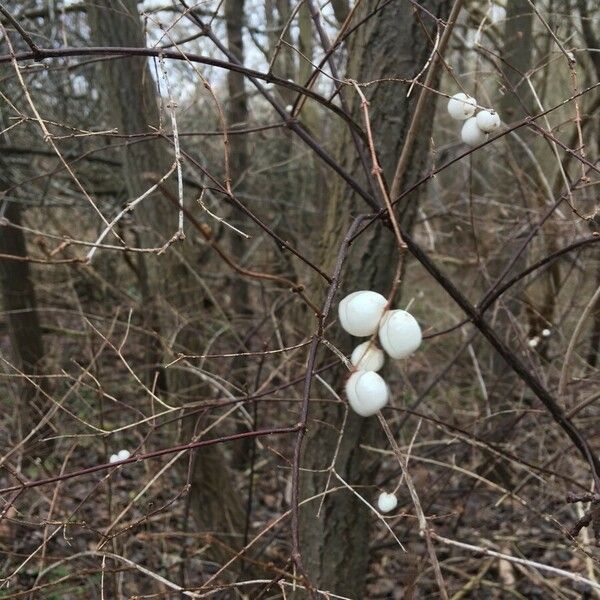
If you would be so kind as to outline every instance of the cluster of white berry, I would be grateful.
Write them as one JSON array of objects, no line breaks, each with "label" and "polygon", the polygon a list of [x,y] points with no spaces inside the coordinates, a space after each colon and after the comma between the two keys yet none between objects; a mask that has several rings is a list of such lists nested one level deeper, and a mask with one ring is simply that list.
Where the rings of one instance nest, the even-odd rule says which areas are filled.
[{"label": "cluster of white berry", "polygon": [[382,349],[377,346],[375,341],[371,339],[358,345],[351,354],[351,361],[355,369],[350,376],[346,384],[346,394],[350,406],[355,412],[364,417],[374,415],[388,403],[389,393],[387,384],[377,372],[384,365],[384,350],[391,358],[398,359],[407,357],[420,346],[422,339],[420,326],[411,314],[403,310],[386,310],[387,300],[382,294],[364,289],[350,294],[339,303],[339,318],[342,328],[353,336],[360,337],[372,337],[377,331]]},{"label": "cluster of white berry", "polygon": [[497,112],[491,108],[479,110],[476,115],[477,103],[476,99],[462,92],[454,95],[450,98],[447,107],[448,112],[453,119],[464,122],[461,132],[461,138],[464,143],[470,146],[476,146],[484,142],[488,134],[498,129],[501,125],[501,121]]},{"label": "cluster of white berry", "polygon": [[[536,348],[539,344],[541,340],[540,336],[536,335],[528,340],[528,345],[532,348]],[[546,328],[541,331],[541,336],[545,338],[549,337],[551,334],[551,330]]]},{"label": "cluster of white berry", "polygon": [[[377,332],[381,349],[372,338],[360,344],[352,351],[351,360],[354,370],[347,381],[345,390],[350,407],[358,414],[364,417],[372,416],[387,404],[389,399],[389,389],[386,382],[377,372],[383,366],[386,352],[393,359],[406,358],[417,350],[422,341],[422,330],[415,318],[405,310],[386,310],[387,300],[382,294],[368,290],[363,290],[349,294],[339,303],[339,318],[342,328],[353,336],[373,338]],[[386,513],[395,509],[398,501],[395,493],[381,492],[376,505],[381,513]]]}]

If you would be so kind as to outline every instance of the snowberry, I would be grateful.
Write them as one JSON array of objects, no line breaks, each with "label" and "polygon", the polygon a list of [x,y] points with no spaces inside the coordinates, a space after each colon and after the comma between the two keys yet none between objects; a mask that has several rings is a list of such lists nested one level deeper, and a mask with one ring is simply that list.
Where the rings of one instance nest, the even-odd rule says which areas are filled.
[{"label": "snowberry", "polygon": [[342,328],[352,335],[359,337],[364,337],[372,335],[376,330],[383,314],[387,301],[385,297],[378,293],[371,291],[357,291],[346,296],[339,304],[339,317]]},{"label": "snowberry", "polygon": [[449,101],[447,107],[448,112],[453,119],[460,120],[464,120],[472,117],[475,111],[477,103],[475,99],[461,92],[452,96]]},{"label": "snowberry", "polygon": [[372,371],[355,371],[349,378],[346,384],[346,395],[352,409],[361,416],[366,417],[374,415],[387,404],[389,396],[388,386],[381,376]]},{"label": "snowberry", "polygon": [[528,346],[532,348],[533,348],[537,347],[540,341],[540,338],[537,336],[534,337],[528,340]]},{"label": "snowberry", "polygon": [[392,358],[397,359],[404,358],[410,355],[416,351],[422,342],[422,335],[420,326],[414,317],[406,311],[402,310],[393,310],[387,312],[382,319],[379,330],[379,337],[382,347]]},{"label": "snowberry", "polygon": [[482,132],[486,133],[490,133],[494,131],[500,127],[501,121],[499,115],[492,109],[487,110],[480,110],[476,116],[476,121],[479,128]]},{"label": "snowberry", "polygon": [[461,131],[461,138],[464,143],[471,146],[476,146],[484,142],[486,138],[486,135],[478,126],[476,117],[471,117],[465,121]]},{"label": "snowberry", "polygon": [[113,454],[110,456],[109,463],[111,463],[111,464],[116,462],[120,460],[117,454]]},{"label": "snowberry", "polygon": [[382,492],[378,498],[377,504],[378,508],[381,513],[387,513],[395,509],[398,503],[398,500],[395,494],[393,493]]},{"label": "snowberry", "polygon": [[123,449],[119,451],[117,455],[118,456],[118,460],[124,460],[128,459],[131,455],[129,451],[125,449]]},{"label": "snowberry", "polygon": [[552,334],[551,333],[550,329],[546,329],[548,328],[542,330],[541,335],[544,337],[548,337]]},{"label": "snowberry", "polygon": [[377,371],[381,369],[384,363],[384,354],[382,350],[376,346],[374,342],[370,341],[366,341],[357,346],[352,353],[351,358],[352,364],[360,370],[367,371]]}]

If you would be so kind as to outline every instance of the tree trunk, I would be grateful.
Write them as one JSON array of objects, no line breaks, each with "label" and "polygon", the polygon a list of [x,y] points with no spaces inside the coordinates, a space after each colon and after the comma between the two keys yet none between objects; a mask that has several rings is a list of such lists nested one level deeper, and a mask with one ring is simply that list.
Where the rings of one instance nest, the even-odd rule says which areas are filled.
[{"label": "tree trunk", "polygon": [[[327,495],[320,518],[316,516],[318,501],[306,504],[301,513],[301,544],[303,560],[312,581],[322,589],[353,598],[364,598],[369,555],[369,535],[373,516],[353,494],[346,490]],[[431,50],[426,36],[407,4],[392,4],[360,27],[349,40],[347,78],[366,81],[393,76],[410,77],[416,74],[425,62]],[[381,164],[386,175],[391,178],[408,130],[417,94],[408,101],[404,88],[397,83],[384,83],[364,89],[370,103],[370,117]],[[395,240],[391,232],[377,225],[362,235],[353,246],[345,268],[339,297],[358,289],[371,289],[387,294],[391,287],[396,264],[399,257]],[[344,413],[343,407],[333,403],[311,403],[302,466],[301,494],[304,499],[325,491],[327,474],[319,471],[329,468],[336,447]],[[335,465],[336,471],[350,484],[373,485],[379,461],[363,451],[359,445],[372,443],[382,435],[376,418],[363,419],[350,411]],[[336,184],[328,203],[321,253],[321,267],[331,273],[337,251],[354,215],[365,212],[365,207],[341,184]],[[422,173],[427,159],[436,97],[432,95],[422,119],[422,126],[403,179],[404,185],[409,187]],[[338,135],[338,155],[347,170],[360,179],[364,171],[346,130]],[[417,194],[410,194],[401,208],[403,226],[410,230],[416,212]],[[443,0],[428,0],[420,4],[442,19],[448,17],[449,3]],[[356,23],[377,5],[373,0],[364,3],[355,18]],[[355,94],[351,103],[355,119],[361,121]],[[334,377],[334,388],[343,388],[343,372]],[[393,387],[392,404],[400,403],[397,384]],[[348,351],[348,338],[340,336],[339,345]],[[365,493],[366,500],[373,501],[371,494]]]},{"label": "tree trunk", "polygon": [[298,76],[299,82],[303,85],[306,83],[313,69],[312,63],[313,59],[313,37],[312,22],[309,7],[305,2],[300,8],[298,14],[298,24],[299,28],[298,41],[298,46],[300,54],[298,61]]},{"label": "tree trunk", "polygon": [[[230,70],[227,74],[228,93],[227,116],[229,128],[245,128],[248,124],[248,96],[245,88],[244,75]],[[226,0],[225,7],[225,13],[227,28],[228,48],[239,60],[244,65],[243,27],[244,21],[244,0]],[[237,191],[244,186],[249,162],[247,135],[232,135],[229,139],[229,163],[231,183],[233,190]],[[245,280],[240,280],[236,286],[236,293],[233,297],[233,307],[236,315],[243,315],[248,313],[248,287]],[[239,235],[232,235],[231,247],[237,262],[241,263],[246,246]],[[231,216],[235,219],[235,213]]]},{"label": "tree trunk", "polygon": [[[219,540],[237,551],[243,526],[243,511],[223,449],[218,445],[212,445],[195,452],[190,478],[191,488],[189,498],[191,511],[200,529],[209,532],[217,539],[211,558],[220,562],[231,556],[232,552],[223,550]],[[102,61],[110,117],[122,133],[148,133],[161,124],[154,83],[145,58],[129,57]],[[148,260],[150,297],[143,300],[155,304],[155,297],[161,295],[161,301],[175,307],[173,311],[163,308],[160,323],[165,339],[170,339],[172,325],[164,315],[177,313],[185,324],[200,323],[205,309],[194,278],[173,252],[167,251],[160,256],[151,256]],[[112,46],[145,46],[144,35],[135,0],[120,0],[116,11],[108,5],[89,0],[86,4],[93,41],[99,45]],[[172,152],[163,139],[152,139],[141,143],[128,145],[124,152],[124,176],[131,199],[135,198],[167,172],[173,162]],[[166,242],[177,231],[177,211],[160,193],[145,198],[136,211],[142,225],[142,241],[153,244]],[[209,389],[198,386],[198,378],[184,370],[171,369],[167,383],[172,401],[199,401]],[[197,329],[175,325],[181,329],[174,344],[188,352],[200,353],[201,345]],[[193,415],[184,420],[183,441],[190,441],[203,427]],[[190,265],[196,266],[196,250],[190,238],[177,248]],[[186,396],[186,390],[198,390],[193,397]]]},{"label": "tree trunk", "polygon": [[[599,47],[600,41],[599,32],[594,29],[594,20],[591,19],[588,10],[586,0],[578,0],[578,7],[581,19],[581,26],[586,46],[588,50],[588,57],[593,67],[596,78],[600,79],[600,54],[597,50]],[[599,361],[600,349],[600,300],[593,309],[593,323],[591,328],[590,345],[587,357],[588,362],[592,368],[596,367]],[[588,225],[593,232],[597,232],[600,228],[597,215],[589,221]],[[597,266],[596,284],[600,286],[600,265]]]},{"label": "tree trunk", "polygon": [[[31,280],[30,263],[24,260],[0,259],[0,272],[3,303],[16,367],[26,374],[35,376],[41,373],[41,363],[44,356],[42,333],[38,316],[36,294]],[[21,224],[21,206],[15,199],[5,197],[3,201],[4,209],[1,215],[15,226],[5,225],[0,227],[0,253],[20,257],[27,257],[27,252],[25,238],[22,230],[18,228]],[[19,385],[19,397],[17,403],[17,410],[19,439],[23,439],[39,421],[48,407],[34,386],[24,380]],[[0,160],[0,196],[9,184],[6,174],[6,165]],[[39,380],[35,382],[41,384]]]},{"label": "tree trunk", "polygon": [[[245,87],[244,75],[230,70],[227,74],[228,93],[227,116],[229,128],[242,128],[248,125],[248,97]],[[229,166],[232,189],[238,194],[244,189],[248,174],[249,159],[247,135],[231,135],[229,139]],[[245,0],[225,0],[225,13],[227,32],[228,49],[244,64],[243,28],[245,16]],[[240,278],[235,281],[236,290],[232,297],[232,309],[236,323],[242,326],[236,328],[240,333],[241,337],[245,337],[243,330],[251,313],[249,308],[250,304],[249,287],[245,279]],[[247,464],[255,441],[247,437],[233,445],[233,465],[238,468],[244,468]],[[248,390],[248,382],[243,369],[247,362],[243,356],[236,356],[231,363],[231,372],[242,389]],[[242,237],[233,232],[230,244],[232,254],[237,264],[243,264],[244,254],[247,247]],[[243,222],[235,221],[239,211],[232,208],[229,219],[233,224],[243,229]],[[239,423],[237,430],[241,432],[247,430],[246,423]],[[246,348],[239,348],[240,352]]]},{"label": "tree trunk", "polygon": [[[533,12],[528,0],[517,0],[508,3],[502,45],[502,70],[505,92],[499,100],[498,111],[503,122],[510,123],[532,113],[533,108],[531,92],[523,76],[532,66],[532,46]],[[531,159],[515,136],[519,136],[530,148],[536,143],[536,136],[521,128],[515,134],[505,136],[493,151],[502,152],[502,165],[500,170],[490,165],[489,153],[481,152],[471,157],[473,173],[488,173],[487,182],[493,181],[500,197],[511,203],[516,194],[524,202],[532,202],[537,205],[544,201],[537,186],[531,186]],[[514,415],[499,411],[512,405],[516,375],[506,368],[506,363],[484,339],[478,339],[475,344],[478,360],[486,366],[484,373],[488,395],[486,410],[491,412],[491,405],[500,415],[486,421],[487,434],[489,441],[500,441],[511,435]],[[482,257],[485,289],[497,280],[526,238],[528,231],[522,228],[516,236],[514,227],[506,227],[477,238]],[[522,334],[518,319],[524,304],[521,298],[508,294],[499,300],[493,323],[497,331],[502,331],[504,342],[511,343]],[[493,481],[509,486],[512,476],[512,469],[494,456],[487,456],[477,470]],[[479,207],[478,217],[492,220],[498,215],[498,207],[490,203]],[[526,267],[530,248],[526,248],[505,278],[520,272]],[[473,182],[471,192],[474,197],[482,196],[485,178]]]},{"label": "tree trunk", "polygon": [[509,85],[506,93],[502,98],[500,108],[503,120],[510,123],[529,114],[532,108],[532,95],[529,87],[523,76],[528,72],[532,64],[532,58],[533,44],[531,43],[533,30],[533,10],[528,0],[513,0],[507,3],[506,23],[504,34],[504,45],[502,53],[503,76]]}]

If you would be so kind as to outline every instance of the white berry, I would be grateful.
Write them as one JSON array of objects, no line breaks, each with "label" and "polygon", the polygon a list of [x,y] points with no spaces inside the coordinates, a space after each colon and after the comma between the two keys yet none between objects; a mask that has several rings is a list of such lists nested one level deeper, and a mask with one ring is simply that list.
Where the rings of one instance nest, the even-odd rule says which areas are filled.
[{"label": "white berry", "polygon": [[477,103],[475,99],[461,92],[452,96],[449,101],[447,107],[448,112],[453,119],[460,120],[464,120],[472,117],[475,111]]},{"label": "white berry", "polygon": [[419,347],[422,341],[422,334],[420,326],[414,317],[406,311],[402,310],[393,310],[387,312],[382,319],[379,331],[379,339],[383,348],[389,356],[395,359],[405,358],[415,352]]},{"label": "white berry", "polygon": [[377,504],[378,508],[381,513],[387,513],[393,510],[397,507],[398,501],[397,496],[393,493],[382,492],[378,498]]},{"label": "white berry", "polygon": [[476,116],[476,121],[479,129],[485,133],[490,133],[498,129],[501,125],[501,121],[498,113],[491,109],[487,110],[481,110]]},{"label": "white berry", "polygon": [[486,140],[486,135],[478,126],[476,117],[471,117],[465,121],[461,131],[461,138],[464,143],[470,146],[476,146],[482,143]]},{"label": "white berry", "polygon": [[346,384],[346,394],[351,408],[359,415],[365,417],[371,416],[375,414],[388,403],[389,395],[388,386],[381,376],[372,371],[355,371],[349,378]]},{"label": "white berry", "polygon": [[546,329],[548,328],[544,329],[543,329],[541,333],[543,337],[547,337],[551,335],[551,333],[550,329]]},{"label": "white berry", "polygon": [[129,458],[131,456],[129,451],[125,449],[121,449],[117,454],[118,458],[118,460],[125,460]]},{"label": "white berry", "polygon": [[117,454],[113,454],[110,456],[109,463],[111,463],[111,464],[116,462],[119,461],[119,458]]},{"label": "white berry", "polygon": [[366,341],[357,346],[352,353],[351,358],[351,363],[360,370],[367,371],[377,371],[381,369],[384,363],[384,352],[371,341]]},{"label": "white berry", "polygon": [[345,297],[340,303],[338,309],[340,322],[343,329],[352,335],[359,337],[364,337],[372,335],[376,330],[383,314],[387,301],[385,297],[376,292],[363,290],[352,293]]}]

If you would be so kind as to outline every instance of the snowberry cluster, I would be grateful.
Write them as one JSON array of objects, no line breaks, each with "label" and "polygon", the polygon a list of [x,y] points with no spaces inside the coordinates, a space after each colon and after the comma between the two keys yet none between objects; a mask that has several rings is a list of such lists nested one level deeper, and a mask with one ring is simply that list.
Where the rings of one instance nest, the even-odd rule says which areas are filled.
[{"label": "snowberry cluster", "polygon": [[475,115],[477,107],[477,101],[463,92],[453,95],[450,99],[447,106],[448,112],[453,119],[464,122],[461,132],[461,138],[464,143],[471,146],[475,146],[483,143],[486,139],[486,135],[496,130],[500,127],[501,121],[497,112],[492,109],[482,109]]},{"label": "snowberry cluster", "polygon": [[360,337],[371,337],[378,332],[379,341],[383,349],[379,348],[374,340],[369,340],[358,345],[351,354],[351,361],[355,369],[347,381],[345,390],[350,407],[358,414],[364,417],[372,416],[387,404],[389,397],[389,390],[385,381],[377,372],[384,364],[384,350],[391,358],[400,359],[409,356],[420,346],[422,339],[420,326],[411,314],[403,310],[386,310],[387,301],[385,297],[376,292],[365,290],[349,294],[339,303],[339,318],[342,328],[353,336]]},{"label": "snowberry cluster", "polygon": [[[528,340],[528,345],[532,348],[536,348],[539,344],[541,340],[540,336],[536,335]],[[551,334],[551,330],[546,328],[541,331],[541,336],[545,338],[549,337]]]},{"label": "snowberry cluster", "polygon": [[[389,389],[385,381],[377,372],[383,366],[386,352],[393,359],[406,358],[416,351],[422,342],[422,333],[419,324],[411,314],[403,310],[386,310],[387,302],[386,298],[377,292],[363,290],[349,294],[339,304],[339,318],[342,328],[353,336],[360,337],[372,337],[377,333],[383,351],[372,338],[358,345],[351,354],[351,362],[355,369],[346,382],[346,394],[350,407],[358,414],[364,417],[372,416],[387,404],[389,397]],[[380,513],[386,513],[395,509],[398,501],[394,493],[383,492],[378,496],[377,507]]]}]

